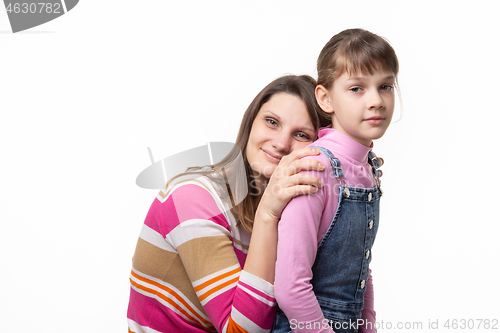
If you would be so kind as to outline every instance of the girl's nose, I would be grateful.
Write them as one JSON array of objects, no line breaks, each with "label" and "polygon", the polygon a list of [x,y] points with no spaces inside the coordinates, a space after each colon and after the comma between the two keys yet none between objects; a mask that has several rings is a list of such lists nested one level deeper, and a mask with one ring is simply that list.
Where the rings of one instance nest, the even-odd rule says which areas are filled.
[{"label": "girl's nose", "polygon": [[378,90],[377,91],[370,94],[369,93],[369,97],[368,104],[369,102],[368,108],[371,109],[378,109],[383,107],[384,106],[384,102]]}]

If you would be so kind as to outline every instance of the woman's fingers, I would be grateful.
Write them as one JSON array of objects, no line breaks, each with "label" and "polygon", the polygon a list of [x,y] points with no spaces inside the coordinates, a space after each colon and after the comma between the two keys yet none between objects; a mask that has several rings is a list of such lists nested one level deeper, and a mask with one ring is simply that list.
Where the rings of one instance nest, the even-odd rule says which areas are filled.
[{"label": "woman's fingers", "polygon": [[316,148],[306,147],[305,148],[297,149],[293,151],[289,155],[285,156],[288,157],[291,161],[296,160],[306,156],[310,156],[319,155],[320,153],[319,149]]},{"label": "woman's fingers", "polygon": [[281,173],[285,176],[291,176],[300,172],[301,171],[323,171],[325,168],[325,164],[319,161],[305,158],[305,159],[298,160],[294,161],[287,166],[283,166],[275,171]]},{"label": "woman's fingers", "polygon": [[302,158],[308,156],[314,156],[319,154],[320,153],[319,149],[315,148],[305,147],[307,148],[303,148],[295,150],[291,153],[287,155],[282,158],[279,164],[281,166],[285,166],[289,165]]},{"label": "woman's fingers", "polygon": [[315,186],[307,185],[297,185],[287,189],[288,194],[290,198],[290,199],[299,196],[299,195],[312,194],[316,193],[320,188]]},{"label": "woman's fingers", "polygon": [[283,209],[292,198],[300,195],[316,193],[320,188],[324,186],[321,179],[312,175],[300,173],[300,171],[321,171],[325,169],[325,165],[319,161],[311,159],[303,158],[303,157],[319,155],[320,151],[316,148],[307,147],[293,151],[291,154],[283,157],[272,175],[259,204],[259,211],[267,212],[271,216],[280,217]]},{"label": "woman's fingers", "polygon": [[319,178],[312,175],[299,173],[291,177],[290,176],[291,185],[311,185],[320,188],[324,186],[324,185],[323,181]]},{"label": "woman's fingers", "polygon": [[[311,175],[299,173],[276,182],[270,183],[266,189],[269,195],[270,194],[283,197],[284,198],[288,197],[292,193],[296,193],[295,187],[300,188],[306,186],[318,188],[322,188],[324,185],[323,181],[319,178]],[[307,192],[310,193],[310,191]]]}]

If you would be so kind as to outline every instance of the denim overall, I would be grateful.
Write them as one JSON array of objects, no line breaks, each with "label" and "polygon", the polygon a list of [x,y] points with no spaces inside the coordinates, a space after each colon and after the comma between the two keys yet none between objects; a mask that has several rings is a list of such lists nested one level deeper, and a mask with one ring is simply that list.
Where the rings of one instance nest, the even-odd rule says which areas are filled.
[{"label": "denim overall", "polygon": [[[321,324],[321,328],[329,326],[337,333],[358,333],[357,320],[361,318],[361,312],[363,308],[365,287],[369,276],[369,265],[371,258],[371,249],[377,232],[379,221],[379,201],[382,193],[379,184],[379,163],[370,150],[368,160],[377,183],[376,187],[370,189],[347,187],[340,162],[329,150],[323,147],[315,146],[328,157],[333,170],[333,174],[340,182],[338,207],[334,217],[325,235],[319,244],[315,261],[312,267],[313,277],[311,281],[313,289],[326,320]],[[274,324],[271,332],[279,333],[292,332],[290,324],[284,313],[278,308]],[[307,328],[306,323],[299,323],[292,321],[292,328],[299,327]]]}]

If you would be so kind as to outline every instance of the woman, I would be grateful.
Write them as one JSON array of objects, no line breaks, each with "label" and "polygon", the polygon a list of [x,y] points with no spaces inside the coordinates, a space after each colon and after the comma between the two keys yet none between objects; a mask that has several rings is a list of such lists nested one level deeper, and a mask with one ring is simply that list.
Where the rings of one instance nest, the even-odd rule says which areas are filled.
[{"label": "woman", "polygon": [[[137,245],[133,260],[128,320],[130,332],[265,332],[270,330],[275,316],[275,302],[273,288],[277,241],[277,226],[283,209],[291,198],[301,194],[315,193],[322,185],[318,178],[300,174],[299,170],[322,170],[325,166],[319,162],[301,158],[308,155],[317,155],[320,151],[304,147],[315,140],[319,127],[327,123],[327,116],[319,110],[314,96],[315,80],[308,76],[286,76],[273,81],[258,94],[245,112],[234,148],[224,160],[213,166],[193,169],[170,182],[165,190],[160,192],[148,212]],[[236,188],[228,186],[228,178],[237,179]],[[244,172],[238,172],[238,160],[243,160]]]}]

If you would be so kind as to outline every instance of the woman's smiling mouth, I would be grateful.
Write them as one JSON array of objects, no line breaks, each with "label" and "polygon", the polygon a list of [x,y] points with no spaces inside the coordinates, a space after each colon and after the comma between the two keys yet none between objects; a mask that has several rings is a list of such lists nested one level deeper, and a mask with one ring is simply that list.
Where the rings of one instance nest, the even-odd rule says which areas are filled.
[{"label": "woman's smiling mouth", "polygon": [[269,160],[275,163],[279,163],[282,157],[282,156],[275,155],[264,149],[261,149],[264,153],[268,160]]}]

